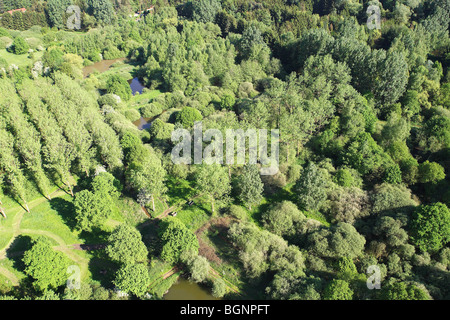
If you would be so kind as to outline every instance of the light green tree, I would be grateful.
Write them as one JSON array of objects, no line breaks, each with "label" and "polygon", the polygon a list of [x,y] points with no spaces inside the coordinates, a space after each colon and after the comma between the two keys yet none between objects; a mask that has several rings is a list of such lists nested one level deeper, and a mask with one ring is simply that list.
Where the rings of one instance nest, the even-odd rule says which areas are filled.
[{"label": "light green tree", "polygon": [[111,259],[118,262],[128,264],[133,264],[147,261],[148,251],[145,245],[142,241],[141,235],[137,229],[125,224],[121,224],[108,236],[108,245],[106,248],[106,252]]},{"label": "light green tree", "polygon": [[41,291],[48,289],[57,289],[67,281],[67,269],[71,261],[61,252],[53,250],[50,241],[42,237],[38,237],[33,243],[32,247],[24,253],[23,260],[25,267],[25,273],[34,279],[33,286],[37,289]]}]

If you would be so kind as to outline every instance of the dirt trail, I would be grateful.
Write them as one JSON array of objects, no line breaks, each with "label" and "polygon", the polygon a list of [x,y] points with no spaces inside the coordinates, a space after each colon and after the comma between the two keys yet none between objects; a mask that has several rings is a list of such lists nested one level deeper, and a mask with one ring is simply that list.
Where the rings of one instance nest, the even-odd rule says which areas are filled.
[{"label": "dirt trail", "polygon": [[[50,238],[56,241],[59,244],[53,248],[64,253],[73,261],[79,264],[82,276],[88,272],[88,259],[82,257],[73,252],[73,249],[69,248],[63,239],[54,233],[48,231],[31,229],[21,229],[20,226],[22,220],[25,214],[28,214],[21,206],[18,213],[13,217],[12,229],[13,235],[10,240],[2,250],[0,250],[0,260],[7,258],[6,254],[8,250],[12,248],[12,245],[17,236],[21,234],[25,234],[42,235]],[[0,267],[0,272],[12,282],[14,286],[18,285],[18,280],[16,276],[8,270],[3,267]],[[31,210],[49,199],[43,197],[42,198],[36,199],[28,203],[29,209]],[[58,189],[49,196],[53,199],[62,196],[67,193],[62,189]]]}]

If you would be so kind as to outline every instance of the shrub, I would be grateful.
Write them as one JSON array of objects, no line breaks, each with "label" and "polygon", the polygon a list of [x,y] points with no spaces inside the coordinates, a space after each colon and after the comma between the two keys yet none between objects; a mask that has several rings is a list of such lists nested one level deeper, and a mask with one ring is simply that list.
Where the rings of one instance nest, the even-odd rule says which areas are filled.
[{"label": "shrub", "polygon": [[135,109],[130,109],[125,111],[124,110],[124,114],[126,118],[133,122],[139,120],[141,117],[140,112]]},{"label": "shrub", "polygon": [[163,108],[161,104],[157,103],[149,103],[151,104],[146,104],[146,105],[140,108],[140,112],[143,118],[152,118],[160,114],[163,110]]},{"label": "shrub", "polygon": [[14,40],[11,47],[10,48],[11,52],[17,55],[19,55],[27,53],[30,48],[28,44],[22,37],[19,36],[14,39]]},{"label": "shrub", "polygon": [[193,126],[195,121],[201,121],[203,118],[201,114],[197,109],[190,107],[184,107],[181,111],[177,113],[176,117],[176,121],[182,123],[183,127],[188,128]]}]

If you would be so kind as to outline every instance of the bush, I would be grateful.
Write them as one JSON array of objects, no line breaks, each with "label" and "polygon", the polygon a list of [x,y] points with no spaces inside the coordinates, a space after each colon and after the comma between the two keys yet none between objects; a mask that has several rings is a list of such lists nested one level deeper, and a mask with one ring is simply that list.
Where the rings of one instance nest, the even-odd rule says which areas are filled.
[{"label": "bush", "polygon": [[231,205],[228,210],[228,214],[237,219],[240,220],[244,221],[248,219],[248,215],[246,211],[241,207],[237,205]]},{"label": "bush", "polygon": [[119,75],[112,75],[107,81],[106,85],[106,89],[107,93],[111,93],[120,96],[123,100],[127,101],[131,98],[132,94],[131,88],[126,79],[123,78]]},{"label": "bush", "polygon": [[19,36],[14,39],[14,40],[11,47],[10,48],[11,52],[17,55],[19,55],[27,53],[30,48],[28,44],[22,37]]},{"label": "bush", "polygon": [[141,117],[140,112],[135,109],[130,109],[125,111],[124,110],[124,114],[126,118],[133,122],[139,120]]},{"label": "bush", "polygon": [[143,118],[152,118],[160,114],[163,110],[163,108],[161,104],[157,103],[149,103],[151,104],[146,104],[146,105],[140,108],[140,112]]},{"label": "bush", "polygon": [[121,100],[122,99],[118,96],[113,94],[106,94],[102,96],[101,96],[98,100],[99,105],[102,106],[107,105],[111,106],[115,108],[116,107],[120,104]]},{"label": "bush", "polygon": [[10,34],[7,29],[0,27],[0,37],[10,37]]},{"label": "bush", "polygon": [[212,294],[214,297],[219,298],[223,297],[226,293],[227,289],[227,287],[223,279],[219,278],[216,278],[213,283]]},{"label": "bush", "polygon": [[200,112],[196,109],[191,107],[184,107],[176,116],[176,121],[182,123],[183,127],[188,128],[193,126],[195,121],[200,121],[204,118],[203,117]]}]

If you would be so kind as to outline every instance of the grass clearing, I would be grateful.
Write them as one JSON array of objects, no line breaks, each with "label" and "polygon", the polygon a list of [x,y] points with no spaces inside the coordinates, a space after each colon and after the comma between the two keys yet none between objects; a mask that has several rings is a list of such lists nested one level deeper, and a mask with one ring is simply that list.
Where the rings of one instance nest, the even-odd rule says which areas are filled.
[{"label": "grass clearing", "polygon": [[34,61],[38,60],[42,57],[43,53],[44,52],[37,51],[33,52],[34,56],[34,59],[32,59],[28,58],[28,53],[20,55],[17,55],[9,52],[5,49],[1,49],[0,52],[0,58],[1,58],[5,59],[8,64],[9,65],[13,64],[19,67],[23,67],[25,66],[32,65]]},{"label": "grass clearing", "polygon": [[72,197],[69,195],[64,195],[60,197],[52,199],[52,201],[46,201],[33,208],[32,212],[24,215],[21,225],[21,229],[30,229],[49,232],[59,236],[67,244],[84,243],[71,229],[74,225],[74,220],[72,208]]}]

